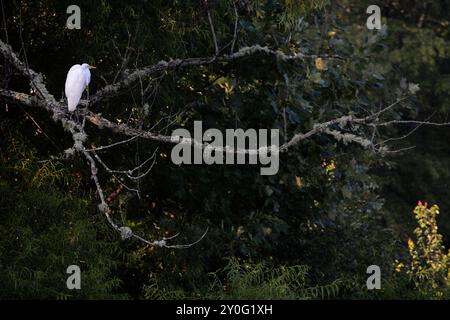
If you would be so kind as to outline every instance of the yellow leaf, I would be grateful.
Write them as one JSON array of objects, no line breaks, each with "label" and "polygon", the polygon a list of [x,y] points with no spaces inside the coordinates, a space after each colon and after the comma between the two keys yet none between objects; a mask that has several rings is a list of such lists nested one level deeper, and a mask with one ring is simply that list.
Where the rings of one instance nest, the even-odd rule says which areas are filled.
[{"label": "yellow leaf", "polygon": [[297,176],[295,178],[296,187],[300,190],[302,187],[302,182],[301,177]]},{"label": "yellow leaf", "polygon": [[408,246],[411,250],[414,249],[414,242],[410,239],[408,239]]},{"label": "yellow leaf", "polygon": [[327,66],[326,61],[325,61],[321,58],[320,57],[315,59],[315,65],[316,69],[317,69],[321,71],[327,70]]}]

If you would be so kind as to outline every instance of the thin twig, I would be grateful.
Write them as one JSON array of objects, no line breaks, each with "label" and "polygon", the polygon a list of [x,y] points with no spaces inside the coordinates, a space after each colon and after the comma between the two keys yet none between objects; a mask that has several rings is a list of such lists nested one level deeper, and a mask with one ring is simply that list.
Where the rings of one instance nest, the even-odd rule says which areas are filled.
[{"label": "thin twig", "polygon": [[213,23],[209,9],[207,2],[207,0],[204,0],[206,5],[207,14],[210,27],[212,35],[215,51],[215,56],[218,56],[219,54],[219,49],[218,45],[215,31]]},{"label": "thin twig", "polygon": [[237,37],[238,22],[239,18],[237,8],[235,2],[233,2],[233,6],[235,15],[235,19],[234,30],[232,42],[230,52],[231,55],[234,51],[234,47],[237,39]]}]

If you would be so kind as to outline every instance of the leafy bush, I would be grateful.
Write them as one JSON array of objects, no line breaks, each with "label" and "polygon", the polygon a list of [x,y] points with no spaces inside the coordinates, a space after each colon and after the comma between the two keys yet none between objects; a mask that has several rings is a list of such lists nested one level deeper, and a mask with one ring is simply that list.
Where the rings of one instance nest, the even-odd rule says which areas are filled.
[{"label": "leafy bush", "polygon": [[[51,165],[47,163],[39,164],[36,157],[37,150],[22,139],[19,132],[12,131],[7,134],[0,147],[4,151],[0,157],[0,206],[1,210],[0,237],[0,299],[57,299],[118,298],[126,296],[114,294],[120,284],[120,280],[112,275],[117,263],[114,258],[115,244],[108,235],[109,231],[103,223],[102,219],[86,199],[90,194],[84,194],[82,198],[73,191],[73,185],[63,186],[69,181],[67,173],[62,173],[57,162]],[[79,265],[81,272],[81,290],[68,290],[65,282],[69,276],[66,272],[68,265]]]},{"label": "leafy bush", "polygon": [[419,226],[414,230],[416,241],[408,239],[409,261],[404,263],[397,261],[396,270],[400,273],[406,274],[423,297],[437,298],[441,299],[450,297],[450,249],[447,254],[443,245],[443,237],[439,233],[436,219],[439,212],[439,208],[436,204],[429,208],[427,203],[423,204],[420,201],[414,210],[415,217]]},{"label": "leafy bush", "polygon": [[[310,269],[307,265],[282,266],[274,267],[267,263],[261,263],[241,262],[235,258],[229,258],[228,263],[223,269],[211,274],[214,280],[211,292],[207,294],[207,298],[218,299],[320,299],[333,298],[337,296],[339,292],[340,281],[338,280],[326,285],[312,285],[308,276]],[[220,280],[222,275],[224,275],[224,280]]]},{"label": "leafy bush", "polygon": [[333,298],[338,296],[341,282],[337,280],[325,285],[312,285],[309,276],[310,267],[305,265],[283,266],[275,267],[265,262],[255,263],[234,258],[228,258],[228,264],[223,268],[209,274],[212,278],[209,290],[202,294],[198,293],[192,294],[188,294],[179,288],[171,291],[161,287],[155,277],[151,277],[151,284],[144,287],[144,297],[148,299],[184,299],[189,298],[193,299],[197,298],[222,300],[259,299],[320,299]]}]

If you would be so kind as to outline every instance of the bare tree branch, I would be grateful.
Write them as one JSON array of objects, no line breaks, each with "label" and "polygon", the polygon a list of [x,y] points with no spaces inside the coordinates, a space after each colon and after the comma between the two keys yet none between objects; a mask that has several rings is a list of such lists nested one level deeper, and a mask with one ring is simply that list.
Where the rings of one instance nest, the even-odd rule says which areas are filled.
[{"label": "bare tree branch", "polygon": [[[355,142],[367,148],[370,144],[375,150],[382,151],[388,151],[384,148],[377,148],[378,144],[371,140],[363,138],[354,134],[350,135],[328,130],[331,126],[338,125],[342,128],[349,123],[359,124],[376,127],[381,126],[386,126],[390,124],[417,124],[439,126],[450,126],[450,122],[442,123],[438,123],[426,121],[406,120],[395,120],[379,123],[377,119],[379,115],[391,109],[407,98],[403,98],[396,101],[390,105],[371,115],[361,118],[354,118],[351,116],[343,116],[332,120],[317,124],[310,130],[305,133],[297,133],[287,142],[280,146],[278,150],[273,146],[267,147],[263,147],[254,150],[246,149],[234,149],[227,147],[214,147],[206,143],[199,142],[194,139],[168,136],[148,131],[137,129],[124,124],[119,124],[112,122],[97,114],[90,111],[81,110],[81,114],[85,116],[90,123],[100,128],[106,128],[116,133],[132,137],[126,141],[131,140],[138,137],[164,143],[178,144],[178,143],[190,145],[200,148],[208,147],[216,152],[242,154],[254,154],[260,152],[285,152],[292,147],[309,138],[320,133],[326,133],[332,135],[338,140],[347,142]],[[0,96],[5,98],[12,102],[16,101],[30,106],[35,105],[41,106],[41,102],[28,95],[0,89]]]},{"label": "bare tree branch", "polygon": [[306,55],[301,53],[287,54],[280,51],[277,51],[258,45],[248,47],[244,47],[235,53],[222,55],[222,56],[179,59],[173,59],[168,61],[162,60],[155,64],[150,66],[135,70],[118,82],[104,87],[91,97],[90,105],[95,105],[105,98],[116,96],[122,93],[125,89],[130,87],[141,78],[152,76],[167,71],[186,68],[196,66],[203,66],[221,62],[231,62],[249,56],[260,54],[266,54],[284,61],[291,61],[309,59],[314,59],[318,57],[333,59],[344,59],[337,55]]}]

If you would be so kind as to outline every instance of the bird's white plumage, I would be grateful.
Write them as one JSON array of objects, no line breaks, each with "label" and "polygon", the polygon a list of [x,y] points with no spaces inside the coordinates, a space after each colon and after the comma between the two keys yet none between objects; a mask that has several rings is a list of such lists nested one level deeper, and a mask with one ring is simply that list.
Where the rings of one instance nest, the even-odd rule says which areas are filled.
[{"label": "bird's white plumage", "polygon": [[68,104],[68,109],[71,113],[75,110],[81,98],[83,92],[89,84],[91,79],[91,75],[89,69],[89,65],[85,63],[81,65],[77,64],[72,66],[68,72],[65,84],[65,93],[67,98]]}]

